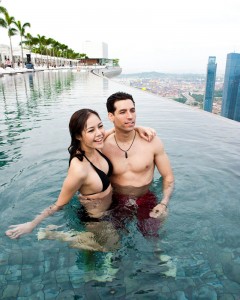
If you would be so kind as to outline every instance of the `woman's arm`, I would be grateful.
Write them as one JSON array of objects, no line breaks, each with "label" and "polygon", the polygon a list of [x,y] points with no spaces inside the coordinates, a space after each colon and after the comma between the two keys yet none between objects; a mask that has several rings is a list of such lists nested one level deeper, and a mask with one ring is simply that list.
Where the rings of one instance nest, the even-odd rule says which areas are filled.
[{"label": "woman's arm", "polygon": [[104,140],[110,135],[114,133],[115,132],[115,128],[111,128],[113,129],[106,130],[105,133]]},{"label": "woman's arm", "polygon": [[[147,141],[151,142],[152,140],[156,135],[156,131],[154,129],[150,127],[136,126],[134,129],[139,133],[140,137],[146,140]],[[107,130],[105,132],[104,140],[110,135],[114,133],[115,132],[115,128],[111,128],[113,129]]]},{"label": "woman's arm", "polygon": [[9,238],[14,239],[18,238],[22,235],[24,234],[31,233],[36,226],[46,218],[51,215],[55,213],[56,211],[60,209],[60,207],[55,204],[51,206],[50,206],[43,211],[31,221],[21,224],[14,225],[10,225],[8,230],[5,233]]},{"label": "woman's arm", "polygon": [[156,135],[156,131],[152,128],[150,127],[136,126],[134,129],[139,133],[140,137],[144,139],[149,142],[153,141],[152,140]]},{"label": "woman's arm", "polygon": [[57,200],[56,203],[50,206],[45,209],[31,221],[21,224],[13,225],[9,226],[9,228],[5,233],[9,238],[14,239],[19,238],[21,235],[26,234],[32,232],[35,227],[43,221],[43,220],[52,215],[57,211],[61,209],[69,202],[80,187],[78,183],[82,181],[78,174],[76,174],[76,167],[72,167],[70,166],[68,174],[63,184],[61,191]]}]

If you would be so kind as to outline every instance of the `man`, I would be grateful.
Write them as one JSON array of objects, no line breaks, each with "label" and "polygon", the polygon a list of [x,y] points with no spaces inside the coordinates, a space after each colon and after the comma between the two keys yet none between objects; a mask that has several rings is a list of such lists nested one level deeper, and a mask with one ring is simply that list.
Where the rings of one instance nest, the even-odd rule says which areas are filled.
[{"label": "man", "polygon": [[[109,118],[114,125],[115,129],[115,133],[110,135],[105,141],[103,152],[111,161],[113,165],[113,173],[111,177],[111,181],[115,194],[120,202],[124,202],[128,206],[132,204],[137,210],[138,219],[144,220],[145,224],[147,218],[149,223],[149,219],[163,219],[167,214],[167,209],[169,201],[173,191],[174,183],[174,177],[170,163],[161,141],[156,135],[151,142],[141,139],[138,133],[134,130],[136,119],[135,103],[131,94],[121,92],[117,92],[109,97],[106,104]],[[162,177],[163,189],[163,196],[159,204],[156,197],[148,190],[152,182],[154,173],[155,165]]]}]

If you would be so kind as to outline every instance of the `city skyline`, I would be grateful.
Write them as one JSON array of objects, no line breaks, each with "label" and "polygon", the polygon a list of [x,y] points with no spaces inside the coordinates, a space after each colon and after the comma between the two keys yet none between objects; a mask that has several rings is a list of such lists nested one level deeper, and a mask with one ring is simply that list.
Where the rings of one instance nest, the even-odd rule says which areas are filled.
[{"label": "city skyline", "polygon": [[[109,58],[119,58],[123,73],[154,71],[172,73],[200,73],[205,74],[207,61],[209,56],[216,56],[218,64],[218,74],[224,74],[225,70],[227,53],[240,52],[240,42],[237,38],[240,25],[240,19],[238,13],[240,9],[240,2],[236,0],[229,0],[228,5],[221,1],[214,0],[207,3],[202,3],[199,7],[193,2],[189,0],[178,2],[172,0],[162,3],[157,0],[149,0],[147,6],[124,0],[115,5],[108,0],[101,2],[95,0],[79,5],[77,0],[70,0],[67,4],[58,5],[54,2],[44,0],[36,6],[31,0],[16,1],[12,0],[2,0],[0,4],[8,9],[9,14],[22,22],[29,22],[32,27],[28,30],[34,37],[38,34],[53,38],[66,44],[76,52],[81,52],[82,43],[87,40],[104,42],[108,44],[109,50]],[[0,27],[0,44],[9,44],[6,30]],[[13,45],[16,46],[19,42],[19,37],[13,37]]]}]

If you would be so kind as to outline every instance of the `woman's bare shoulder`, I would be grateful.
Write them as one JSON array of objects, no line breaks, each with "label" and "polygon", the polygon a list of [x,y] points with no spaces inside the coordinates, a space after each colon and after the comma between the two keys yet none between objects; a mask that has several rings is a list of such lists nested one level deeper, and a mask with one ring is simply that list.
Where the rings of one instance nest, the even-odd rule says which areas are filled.
[{"label": "woman's bare shoulder", "polygon": [[75,157],[71,160],[69,168],[68,173],[77,177],[78,178],[83,178],[87,176],[88,172],[88,166],[84,161],[80,161],[77,157]]}]

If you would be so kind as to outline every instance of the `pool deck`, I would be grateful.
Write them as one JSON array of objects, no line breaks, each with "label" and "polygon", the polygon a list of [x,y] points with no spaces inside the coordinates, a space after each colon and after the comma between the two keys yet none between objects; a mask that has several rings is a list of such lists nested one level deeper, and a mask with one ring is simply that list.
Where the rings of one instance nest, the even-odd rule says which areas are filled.
[{"label": "pool deck", "polygon": [[22,67],[16,68],[7,67],[5,68],[0,68],[0,77],[4,76],[5,75],[14,75],[20,73],[26,73],[42,71],[51,70],[69,69],[75,69],[73,68],[68,68],[60,67],[56,68],[38,67],[33,68],[35,69],[20,68]]},{"label": "pool deck", "polygon": [[47,71],[66,70],[70,70],[78,72],[92,72],[96,75],[100,76],[113,77],[118,75],[121,74],[122,70],[120,67],[104,67],[86,66],[82,66],[62,67],[50,67],[48,68],[44,66],[45,67],[36,67],[35,65],[34,69],[29,69],[20,67],[18,68],[14,68],[8,67],[4,68],[0,68],[0,77],[2,77],[6,75],[13,75],[21,73],[21,74],[26,73],[36,72],[43,71]]}]

